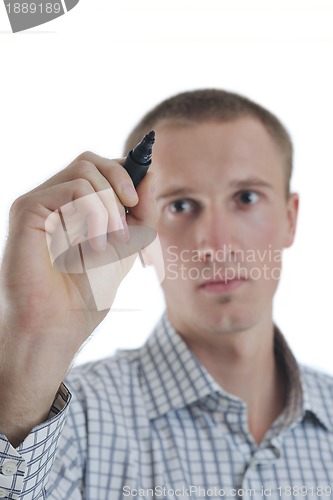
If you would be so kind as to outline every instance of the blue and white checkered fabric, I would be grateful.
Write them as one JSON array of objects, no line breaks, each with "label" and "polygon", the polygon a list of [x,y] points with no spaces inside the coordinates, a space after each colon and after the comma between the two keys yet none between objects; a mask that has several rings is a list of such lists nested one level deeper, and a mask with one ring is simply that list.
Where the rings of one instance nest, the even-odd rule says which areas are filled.
[{"label": "blue and white checkered fabric", "polygon": [[288,376],[290,387],[287,407],[274,423],[260,444],[256,444],[248,430],[246,405],[239,399],[224,391],[200,364],[164,316],[144,346],[134,351],[123,351],[110,358],[74,368],[66,383],[73,394],[72,400],[63,386],[48,421],[35,428],[19,448],[14,450],[5,438],[0,439],[0,465],[9,461],[17,463],[17,473],[12,476],[0,475],[0,489],[9,499],[92,500],[114,500],[128,498],[166,498],[170,499],[200,498],[225,499],[246,498],[279,500],[300,497],[308,499],[326,498],[333,499],[333,378],[297,364],[283,337],[277,329],[275,333],[275,350]]}]

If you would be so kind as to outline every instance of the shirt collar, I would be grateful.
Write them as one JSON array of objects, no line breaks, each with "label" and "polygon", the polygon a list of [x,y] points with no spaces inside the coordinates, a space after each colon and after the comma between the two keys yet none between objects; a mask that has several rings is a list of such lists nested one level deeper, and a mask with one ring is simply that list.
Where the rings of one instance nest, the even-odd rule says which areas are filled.
[{"label": "shirt collar", "polygon": [[[183,340],[173,328],[164,314],[151,336],[140,350],[140,378],[149,418],[153,419],[175,409],[184,407],[212,395],[222,397],[231,405],[241,405],[241,400],[225,391],[199,362]],[[289,424],[297,419],[305,418],[309,412],[323,425],[329,430],[333,431],[333,406],[332,402],[333,384],[328,385],[326,376],[307,368],[299,366],[281,332],[275,327],[275,352],[284,368],[289,382],[289,393],[286,413],[285,424]]]},{"label": "shirt collar", "polygon": [[152,334],[140,351],[140,378],[149,418],[153,419],[174,409],[186,406],[221,390],[220,386],[199,362],[183,340],[174,330],[164,315]]},{"label": "shirt collar", "polygon": [[311,368],[302,366],[298,364],[287,343],[285,338],[277,327],[275,327],[275,353],[279,360],[280,365],[284,369],[289,382],[287,406],[285,412],[285,424],[290,424],[294,421],[307,418],[310,414],[322,425],[329,431],[333,431],[333,383],[332,378]]},{"label": "shirt collar", "polygon": [[303,403],[303,411],[314,415],[321,424],[329,431],[333,433],[333,381],[331,376],[308,367],[303,366],[300,368],[304,394]]}]

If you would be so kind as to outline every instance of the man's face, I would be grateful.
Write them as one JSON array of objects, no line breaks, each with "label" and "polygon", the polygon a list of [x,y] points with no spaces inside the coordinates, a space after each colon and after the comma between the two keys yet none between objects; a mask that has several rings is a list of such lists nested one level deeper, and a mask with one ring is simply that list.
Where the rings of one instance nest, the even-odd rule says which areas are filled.
[{"label": "man's face", "polygon": [[296,194],[286,198],[286,174],[281,153],[263,126],[256,120],[244,117],[227,123],[219,122],[203,122],[197,125],[179,126],[172,124],[160,124],[155,127],[156,135],[153,166],[157,178],[156,195],[159,213],[158,231],[164,255],[166,276],[162,285],[166,300],[168,316],[175,328],[186,336],[193,333],[242,331],[261,323],[271,320],[273,296],[277,286],[280,272],[282,248],[292,245],[297,213],[298,200]]}]

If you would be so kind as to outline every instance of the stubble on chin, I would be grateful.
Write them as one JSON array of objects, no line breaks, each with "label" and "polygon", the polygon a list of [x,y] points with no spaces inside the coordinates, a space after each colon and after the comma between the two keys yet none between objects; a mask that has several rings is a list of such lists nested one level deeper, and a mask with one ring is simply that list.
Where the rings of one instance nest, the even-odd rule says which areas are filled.
[{"label": "stubble on chin", "polygon": [[230,303],[232,299],[230,295],[226,295],[218,297],[218,303],[221,304],[226,304]]}]

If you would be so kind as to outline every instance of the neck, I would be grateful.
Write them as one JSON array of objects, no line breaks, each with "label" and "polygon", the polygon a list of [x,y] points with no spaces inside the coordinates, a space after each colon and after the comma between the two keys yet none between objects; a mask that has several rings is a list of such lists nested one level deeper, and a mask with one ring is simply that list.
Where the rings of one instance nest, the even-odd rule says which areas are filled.
[{"label": "neck", "polygon": [[272,322],[263,328],[252,328],[248,330],[239,332],[231,332],[212,339],[184,336],[184,339],[198,360],[226,391],[240,398],[247,404],[249,429],[256,442],[260,442],[273,422],[282,411],[285,405],[286,393],[286,385],[283,375],[279,369],[274,354],[274,328]]}]

